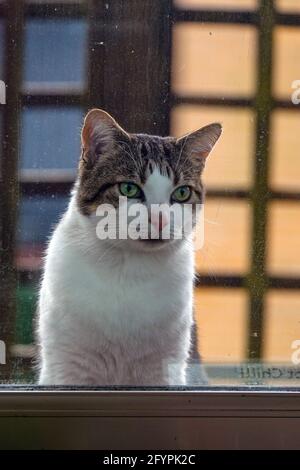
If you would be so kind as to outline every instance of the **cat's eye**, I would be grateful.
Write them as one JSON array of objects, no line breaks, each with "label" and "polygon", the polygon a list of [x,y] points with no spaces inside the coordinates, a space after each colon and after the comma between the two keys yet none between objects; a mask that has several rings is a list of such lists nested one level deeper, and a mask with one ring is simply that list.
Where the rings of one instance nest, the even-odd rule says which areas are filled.
[{"label": "cat's eye", "polygon": [[123,182],[119,184],[119,190],[122,195],[127,197],[128,198],[140,198],[142,194],[142,192],[138,185],[134,184],[136,183],[128,182]]},{"label": "cat's eye", "polygon": [[178,203],[186,202],[188,201],[191,195],[191,188],[188,186],[180,186],[173,192],[172,196],[172,200],[175,202],[180,202]]}]

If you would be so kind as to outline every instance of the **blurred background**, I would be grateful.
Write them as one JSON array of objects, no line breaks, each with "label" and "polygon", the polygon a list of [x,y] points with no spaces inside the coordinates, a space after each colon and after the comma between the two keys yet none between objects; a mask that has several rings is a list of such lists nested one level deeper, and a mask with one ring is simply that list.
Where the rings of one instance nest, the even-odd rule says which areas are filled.
[{"label": "blurred background", "polygon": [[[292,103],[293,82],[300,79],[300,2],[296,0],[166,0],[23,1],[0,1],[0,79],[6,82],[6,104],[0,105],[1,165],[0,340],[6,341],[8,360],[0,369],[0,380],[31,381],[34,350],[34,317],[44,249],[52,229],[66,207],[80,152],[80,130],[84,113],[93,106],[105,108],[129,131],[178,136],[213,121],[222,121],[225,133],[208,163],[204,179],[207,189],[205,216],[205,245],[196,255],[198,273],[195,290],[196,315],[199,332],[201,354],[214,384],[268,383],[298,385],[300,373],[291,360],[293,342],[300,338],[300,106]],[[283,367],[290,367],[296,372],[288,377]],[[267,370],[280,370],[274,377]],[[252,375],[246,367],[252,365]]]}]

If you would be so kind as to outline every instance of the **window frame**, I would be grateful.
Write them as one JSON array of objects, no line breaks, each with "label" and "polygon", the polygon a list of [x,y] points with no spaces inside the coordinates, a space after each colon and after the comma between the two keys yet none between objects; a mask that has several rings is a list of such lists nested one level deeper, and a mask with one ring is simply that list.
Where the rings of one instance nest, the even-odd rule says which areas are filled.
[{"label": "window frame", "polygon": [[202,391],[178,389],[168,390],[87,390],[81,389],[47,390],[17,387],[7,390],[2,386],[0,392],[0,449],[85,449],[89,450],[114,449],[235,449],[299,449],[300,399],[300,390],[282,390],[253,389],[216,391],[211,389]]}]

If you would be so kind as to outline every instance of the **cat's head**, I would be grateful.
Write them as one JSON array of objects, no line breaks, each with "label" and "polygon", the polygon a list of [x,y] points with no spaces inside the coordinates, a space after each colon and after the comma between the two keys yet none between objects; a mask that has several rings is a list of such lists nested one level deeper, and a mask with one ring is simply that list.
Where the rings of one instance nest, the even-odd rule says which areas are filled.
[{"label": "cat's head", "polygon": [[[181,238],[178,233],[183,231],[174,220],[178,211],[182,212],[184,208],[189,208],[195,217],[195,209],[203,203],[204,193],[201,176],[208,156],[222,133],[221,124],[213,123],[180,138],[154,136],[142,134],[128,134],[105,110],[93,109],[87,114],[82,131],[82,153],[79,166],[79,181],[77,195],[77,205],[83,215],[94,220],[97,213],[99,217],[99,230],[104,229],[105,224],[111,226],[105,228],[109,238],[116,239],[117,243],[143,250],[159,249],[186,238],[186,231]],[[124,236],[124,227],[134,227],[137,237]],[[119,216],[126,206],[127,220]],[[143,216],[138,217],[139,207]],[[120,237],[120,227],[123,231]]]}]

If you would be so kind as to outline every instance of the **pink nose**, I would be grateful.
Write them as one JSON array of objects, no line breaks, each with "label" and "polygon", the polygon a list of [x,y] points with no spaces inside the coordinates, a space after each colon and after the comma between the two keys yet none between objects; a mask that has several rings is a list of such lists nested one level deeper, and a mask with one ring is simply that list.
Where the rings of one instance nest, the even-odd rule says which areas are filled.
[{"label": "pink nose", "polygon": [[161,212],[157,214],[153,214],[151,217],[151,223],[155,228],[158,231],[156,232],[161,232],[164,228],[169,222],[168,216]]}]

